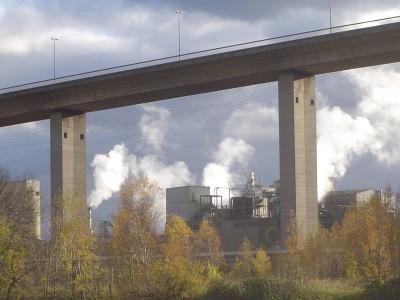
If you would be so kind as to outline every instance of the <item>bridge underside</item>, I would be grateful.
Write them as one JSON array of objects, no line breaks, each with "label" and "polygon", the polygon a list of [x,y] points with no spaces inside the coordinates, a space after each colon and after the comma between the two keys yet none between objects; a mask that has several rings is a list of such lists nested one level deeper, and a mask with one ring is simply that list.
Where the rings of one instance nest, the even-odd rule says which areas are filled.
[{"label": "bridge underside", "polygon": [[304,233],[311,233],[318,225],[317,203],[315,87],[314,76],[319,74],[389,63],[400,62],[400,23],[390,24],[302,39],[201,57],[71,81],[8,93],[0,94],[0,127],[51,118],[51,151],[52,211],[54,217],[62,216],[57,198],[61,195],[70,195],[76,192],[82,197],[86,198],[85,113],[95,111],[233,88],[275,81],[279,82],[279,114],[281,202],[281,219],[282,237],[286,238],[286,227],[290,222],[291,214],[295,214],[298,226],[304,229]]}]

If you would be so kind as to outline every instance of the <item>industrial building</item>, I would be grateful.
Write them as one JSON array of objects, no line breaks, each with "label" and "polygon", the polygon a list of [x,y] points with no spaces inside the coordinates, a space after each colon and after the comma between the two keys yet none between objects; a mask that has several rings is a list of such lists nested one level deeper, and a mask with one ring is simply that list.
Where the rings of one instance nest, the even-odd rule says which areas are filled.
[{"label": "industrial building", "polygon": [[186,222],[193,230],[197,230],[201,221],[205,218],[212,220],[221,238],[222,247],[225,252],[237,252],[246,236],[255,247],[262,246],[270,248],[278,248],[280,240],[280,229],[279,200],[277,196],[279,189],[279,182],[275,182],[271,187],[265,187],[261,184],[256,184],[254,178],[254,173],[250,173],[245,187],[240,191],[238,196],[230,197],[228,201],[217,194],[218,187],[215,190],[215,194],[210,194],[210,187],[200,186],[186,186],[170,188],[166,188],[166,201],[167,217],[176,214],[183,218]]},{"label": "industrial building", "polygon": [[350,206],[355,205],[361,205],[370,199],[372,196],[377,194],[382,197],[384,192],[371,189],[365,189],[363,190],[335,191],[328,192],[321,201],[319,205],[319,219],[320,223],[323,227],[328,228],[332,227],[334,223],[341,225],[343,221],[346,211]]},{"label": "industrial building", "polygon": [[[214,194],[210,193],[210,187],[200,186],[185,186],[166,189],[166,201],[167,217],[176,214],[183,218],[193,230],[197,230],[201,221],[205,218],[212,220],[215,227],[220,234],[222,247],[225,253],[238,251],[244,238],[247,237],[254,247],[262,246],[269,249],[276,249],[282,247],[281,240],[280,187],[279,181],[275,181],[273,185],[266,187],[261,184],[255,184],[254,173],[249,173],[246,185],[239,191],[239,196],[229,197],[229,201],[224,201],[223,196],[218,195],[218,188],[214,188]],[[361,205],[370,199],[375,193],[383,197],[383,193],[372,189],[345,191],[334,191],[334,183],[331,190],[319,203],[318,210],[319,224],[326,228],[331,228],[335,223],[342,224],[347,209],[352,205]]]},{"label": "industrial building", "polygon": [[20,218],[17,223],[24,226],[28,233],[32,235],[32,237],[39,239],[41,230],[41,218],[40,203],[41,199],[40,190],[40,181],[33,179],[26,180],[23,180],[7,182],[6,183],[0,193],[0,214],[4,214],[11,219],[16,217]]}]

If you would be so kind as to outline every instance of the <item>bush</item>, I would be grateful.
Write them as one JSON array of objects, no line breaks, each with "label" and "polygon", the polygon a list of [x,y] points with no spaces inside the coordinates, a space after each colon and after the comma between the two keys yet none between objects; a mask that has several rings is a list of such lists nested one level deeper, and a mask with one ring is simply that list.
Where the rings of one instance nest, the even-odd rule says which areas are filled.
[{"label": "bush", "polygon": [[225,280],[220,282],[212,287],[205,296],[204,299],[223,299],[241,300],[248,299],[310,299],[308,290],[295,281],[277,278],[277,277],[270,276],[268,277],[255,277],[242,280]]},{"label": "bush", "polygon": [[374,283],[367,287],[364,293],[363,294],[363,299],[378,299],[383,300],[396,299],[400,299],[400,278],[398,278],[389,281],[382,285],[380,285],[376,283]]}]

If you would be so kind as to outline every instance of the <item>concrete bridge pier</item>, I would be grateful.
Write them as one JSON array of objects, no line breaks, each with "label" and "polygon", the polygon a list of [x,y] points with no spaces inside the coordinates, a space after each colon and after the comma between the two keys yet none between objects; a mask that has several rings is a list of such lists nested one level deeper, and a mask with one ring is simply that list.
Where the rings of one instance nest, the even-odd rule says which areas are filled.
[{"label": "concrete bridge pier", "polygon": [[52,234],[57,227],[57,220],[62,220],[62,209],[60,201],[62,197],[69,197],[76,196],[86,203],[86,117],[85,113],[65,111],[58,111],[50,113],[50,137],[51,143],[50,147],[51,153],[51,212]]},{"label": "concrete bridge pier", "polygon": [[279,136],[280,158],[280,197],[281,231],[282,241],[286,240],[287,236],[287,229],[293,215],[295,215],[298,227],[304,235],[311,233],[318,228],[317,171],[316,128],[316,110],[315,87],[315,79],[313,75],[309,75],[292,73],[283,73],[278,76],[279,112]]}]

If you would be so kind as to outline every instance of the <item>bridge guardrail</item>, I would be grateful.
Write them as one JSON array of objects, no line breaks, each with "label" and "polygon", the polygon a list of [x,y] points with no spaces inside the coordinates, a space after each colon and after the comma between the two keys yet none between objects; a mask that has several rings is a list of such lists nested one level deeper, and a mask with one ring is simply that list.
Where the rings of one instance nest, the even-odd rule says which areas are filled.
[{"label": "bridge guardrail", "polygon": [[241,50],[259,46],[282,42],[285,42],[302,38],[318,36],[326,34],[346,31],[350,29],[355,29],[387,24],[400,20],[400,15],[391,17],[374,20],[366,21],[314,30],[259,40],[209,49],[167,57],[150,60],[129,64],[107,68],[70,75],[23,84],[0,88],[0,94],[3,94],[16,91],[44,86],[49,86],[56,83],[59,83],[86,78],[99,75],[104,75],[122,71],[124,71],[141,68],[154,65],[189,59],[237,50]]}]

